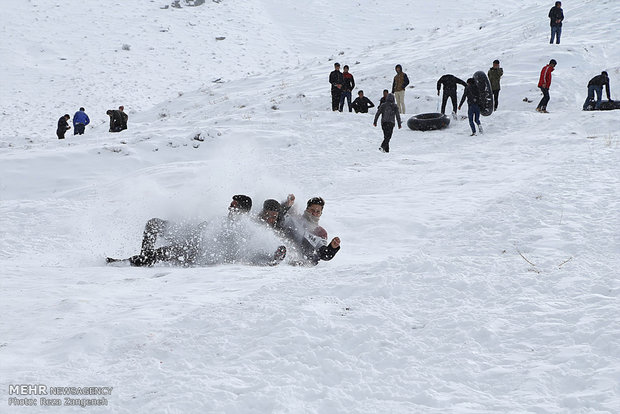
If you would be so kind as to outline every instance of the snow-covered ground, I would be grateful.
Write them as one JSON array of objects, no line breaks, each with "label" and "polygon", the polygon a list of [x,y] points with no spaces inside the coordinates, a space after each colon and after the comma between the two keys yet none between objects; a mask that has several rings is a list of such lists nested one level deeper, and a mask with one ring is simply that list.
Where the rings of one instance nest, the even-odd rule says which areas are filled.
[{"label": "snow-covered ground", "polygon": [[[564,413],[617,413],[620,406],[620,214],[620,111],[582,112],[588,80],[606,69],[610,74],[613,99],[620,93],[620,49],[617,40],[618,0],[578,0],[564,4],[565,22],[561,45],[549,45],[548,12],[554,1],[497,2],[488,0],[298,1],[260,0],[206,2],[201,7],[163,8],[165,1],[6,1],[0,15],[0,110],[0,412],[74,412],[80,407],[16,407],[9,398],[39,398],[8,393],[12,384],[78,387],[114,387],[105,407],[89,407],[88,411],[124,413],[486,413],[509,412]],[[149,218],[214,219],[224,216],[232,194],[251,194],[256,211],[265,198],[282,199],[292,191],[301,204],[317,194],[327,199],[321,225],[343,241],[338,256],[313,268],[224,265],[205,268],[106,267],[104,256],[128,257],[139,250],[143,225]],[[436,80],[446,72],[465,79],[478,70],[487,70],[496,57],[504,68],[498,113],[482,119],[486,134],[470,138],[467,120],[453,121],[447,130],[423,133],[404,128],[394,132],[389,155],[378,152],[382,130],[372,127],[373,114],[331,113],[328,77],[335,61],[349,65],[359,88],[377,105],[382,89],[390,87],[396,62],[402,64],[413,84],[406,92],[407,115],[437,111]],[[92,121],[84,136],[55,139],[57,118],[84,106]],[[552,58],[557,60],[547,114],[536,113],[538,72]],[[129,130],[110,135],[106,111],[120,105],[129,113]]]}]

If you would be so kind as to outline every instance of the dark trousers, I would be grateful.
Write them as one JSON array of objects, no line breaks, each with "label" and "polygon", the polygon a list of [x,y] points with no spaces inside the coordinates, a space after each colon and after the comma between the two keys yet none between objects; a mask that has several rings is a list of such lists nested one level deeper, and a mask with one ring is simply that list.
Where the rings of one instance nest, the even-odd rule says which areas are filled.
[{"label": "dark trousers", "polygon": [[334,111],[338,111],[339,109],[341,93],[341,90],[337,88],[333,88],[331,91],[332,99],[332,110]]},{"label": "dark trousers", "polygon": [[351,101],[351,91],[341,91],[341,93],[339,101],[339,111],[342,112],[343,110],[345,98],[347,101],[349,112],[352,112]]},{"label": "dark trousers", "polygon": [[472,131],[472,133],[476,133],[474,122],[479,126],[480,126],[480,107],[476,104],[472,104],[468,106],[468,118],[470,127]]},{"label": "dark trousers", "polygon": [[381,147],[385,152],[389,152],[389,142],[391,139],[395,125],[394,123],[390,122],[383,122],[381,125],[383,131],[384,137],[384,139],[381,145]]},{"label": "dark trousers", "polygon": [[60,130],[59,128],[56,132],[57,134],[58,139],[65,139],[65,135],[66,131],[65,129]]},{"label": "dark trousers", "polygon": [[541,87],[540,88],[543,94],[543,97],[539,103],[537,107],[537,108],[542,109],[546,109],[546,107],[550,99],[549,90],[549,88],[545,88]]},{"label": "dark trousers", "polygon": [[165,236],[169,228],[169,222],[158,218],[153,218],[148,221],[144,229],[142,245],[140,254],[132,257],[129,260],[132,265],[137,266],[151,266],[158,262],[167,262],[179,265],[190,265],[194,263],[198,252],[196,246],[195,241],[190,239],[183,242],[177,242],[155,249],[155,245],[159,236]]},{"label": "dark trousers", "polygon": [[551,33],[550,44],[552,44],[554,40],[554,36],[556,39],[556,44],[560,44],[560,38],[562,30],[562,26],[551,26]]},{"label": "dark trousers", "polygon": [[450,91],[448,91],[444,90],[442,97],[441,113],[445,115],[445,109],[448,98],[450,98],[452,103],[453,108],[453,112],[456,112],[457,108],[457,94],[456,90]]},{"label": "dark trousers", "polygon": [[84,134],[85,129],[85,125],[81,123],[79,123],[74,125],[74,135],[80,135]]},{"label": "dark trousers", "polygon": [[497,90],[493,90],[494,102],[494,110],[497,110],[498,104],[498,99],[500,90],[499,89]]}]

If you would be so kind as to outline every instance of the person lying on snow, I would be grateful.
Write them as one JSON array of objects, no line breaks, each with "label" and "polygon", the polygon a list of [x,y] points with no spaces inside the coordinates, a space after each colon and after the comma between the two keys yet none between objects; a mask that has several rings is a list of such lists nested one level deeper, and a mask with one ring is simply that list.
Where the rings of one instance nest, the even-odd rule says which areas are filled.
[{"label": "person lying on snow", "polygon": [[[239,263],[255,265],[275,265],[282,261],[286,255],[286,250],[285,246],[279,246],[273,254],[269,255],[261,252],[256,253],[246,250],[248,216],[252,206],[252,199],[245,195],[234,195],[229,208],[228,216],[217,230],[216,235],[205,240],[205,229],[212,223],[204,222],[189,228],[182,228],[166,220],[155,218],[148,221],[145,227],[140,253],[127,259],[119,259],[107,258],[107,263],[126,262],[133,266],[152,266],[157,263],[165,263],[178,266],[191,266],[210,265],[228,263]],[[158,239],[167,241],[164,246],[155,248]]]},{"label": "person lying on snow", "polygon": [[320,260],[330,261],[340,249],[340,241],[339,237],[335,237],[328,243],[328,235],[325,229],[319,225],[319,221],[322,214],[325,202],[321,197],[314,197],[308,200],[306,208],[301,216],[290,211],[295,201],[295,196],[291,193],[283,204],[283,219],[276,227],[286,238],[294,243],[294,248],[301,254],[301,260],[291,263],[298,265],[317,265]]}]

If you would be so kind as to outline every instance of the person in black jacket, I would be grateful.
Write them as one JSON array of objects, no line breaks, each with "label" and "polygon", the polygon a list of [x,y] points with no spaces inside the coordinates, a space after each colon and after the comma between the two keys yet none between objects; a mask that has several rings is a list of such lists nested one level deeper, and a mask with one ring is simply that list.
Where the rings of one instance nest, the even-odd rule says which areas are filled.
[{"label": "person in black jacket", "polygon": [[607,100],[611,101],[610,92],[609,79],[607,71],[603,71],[600,75],[596,76],[589,81],[588,86],[588,94],[583,106],[583,110],[587,110],[589,106],[593,103],[594,99],[594,94],[596,91],[597,99],[594,109],[599,110],[601,105],[603,85],[606,89]]},{"label": "person in black jacket", "polygon": [[389,94],[389,90],[385,89],[383,91],[383,96],[380,98],[379,103],[379,107],[386,102],[387,98]]},{"label": "person in black jacket", "polygon": [[384,138],[380,148],[379,148],[382,152],[389,153],[389,143],[391,139],[395,125],[395,120],[397,121],[399,130],[401,127],[401,120],[398,106],[396,105],[394,95],[390,93],[387,97],[385,103],[381,104],[378,108],[373,121],[373,126],[377,127],[377,121],[380,114],[382,118],[381,122]]},{"label": "person in black jacket", "polygon": [[550,19],[551,33],[550,44],[553,44],[554,38],[556,38],[556,44],[560,44],[560,38],[562,31],[562,24],[564,17],[563,12],[560,1],[556,1],[555,6],[550,9],[548,16]]},{"label": "person in black jacket", "polygon": [[57,125],[57,131],[56,131],[58,139],[65,139],[65,134],[67,130],[71,128],[68,124],[68,120],[70,119],[70,114],[66,114],[60,118],[59,119]]},{"label": "person in black jacket", "polygon": [[349,71],[349,66],[345,65],[343,68],[343,81],[340,98],[339,105],[339,111],[342,113],[345,99],[347,100],[349,112],[352,112],[351,101],[351,92],[355,87],[355,83],[353,75]]},{"label": "person in black jacket", "polygon": [[352,106],[356,113],[368,113],[368,109],[374,107],[374,105],[370,99],[364,96],[364,93],[361,89],[358,93],[358,97],[354,100],[351,106]]},{"label": "person in black jacket", "polygon": [[110,123],[109,132],[119,132],[123,129],[122,127],[123,119],[120,111],[118,110],[107,110],[106,113],[110,118]]},{"label": "person in black jacket", "polygon": [[445,115],[445,109],[448,98],[450,98],[452,102],[453,110],[453,114],[456,114],[457,106],[457,84],[467,86],[466,82],[450,74],[444,74],[437,82],[437,95],[439,96],[442,83],[443,85],[443,92],[441,109],[441,113]]},{"label": "person in black jacket", "polygon": [[123,130],[127,129],[128,117],[128,116],[124,111],[124,106],[120,105],[122,106],[119,106],[118,110],[120,114],[121,120],[120,126],[121,130]]},{"label": "person in black jacket", "polygon": [[480,133],[484,133],[480,121],[480,116],[479,97],[480,93],[475,81],[473,78],[469,78],[462,98],[458,108],[460,110],[466,98],[467,99],[468,107],[468,116],[469,122],[472,132],[471,136],[476,136],[476,129],[474,123],[474,117]]},{"label": "person in black jacket", "polygon": [[335,62],[334,67],[334,71],[331,72],[329,76],[329,81],[331,85],[332,107],[332,111],[338,111],[340,102],[341,90],[344,82],[343,75],[340,71],[340,64]]}]

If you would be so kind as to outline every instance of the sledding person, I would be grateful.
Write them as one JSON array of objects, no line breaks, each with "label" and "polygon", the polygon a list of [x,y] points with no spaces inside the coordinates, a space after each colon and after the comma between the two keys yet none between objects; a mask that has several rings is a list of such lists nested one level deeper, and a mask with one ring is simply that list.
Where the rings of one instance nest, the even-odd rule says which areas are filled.
[{"label": "sledding person", "polygon": [[128,117],[128,116],[124,111],[124,106],[120,105],[118,109],[120,113],[121,119],[120,127],[122,131],[123,130],[127,129]]},{"label": "sledding person", "polygon": [[488,76],[493,94],[494,98],[494,110],[497,110],[498,104],[498,100],[500,89],[500,79],[503,75],[503,70],[500,66],[499,60],[494,60],[493,65],[488,71]]},{"label": "sledding person", "polygon": [[450,98],[452,103],[453,109],[453,116],[456,116],[457,106],[457,84],[467,86],[466,82],[450,74],[446,74],[438,79],[437,84],[437,94],[439,97],[440,93],[441,85],[443,85],[443,92],[441,108],[441,113],[445,115],[445,109],[448,98]]},{"label": "sledding person", "polygon": [[331,85],[332,109],[334,111],[338,111],[340,102],[341,93],[341,89],[343,85],[344,80],[343,75],[340,71],[340,63],[334,63],[334,71],[331,72],[329,76],[329,81]]},{"label": "sledding person", "polygon": [[373,124],[376,128],[379,115],[382,115],[381,124],[384,135],[384,138],[380,148],[380,150],[386,153],[389,153],[389,142],[392,136],[393,130],[395,126],[395,118],[398,124],[398,128],[401,129],[401,120],[398,107],[395,102],[394,94],[388,94],[385,103],[379,106],[374,118]]},{"label": "sledding person", "polygon": [[362,90],[358,91],[358,96],[353,102],[351,106],[352,106],[356,113],[368,113],[368,109],[373,107],[375,106],[370,99],[364,96],[364,92]]},{"label": "sledding person", "polygon": [[596,91],[597,98],[596,103],[594,109],[599,111],[601,104],[603,85],[606,90],[607,99],[611,102],[609,79],[608,74],[605,70],[601,74],[596,76],[589,81],[588,86],[588,94],[583,106],[583,110],[587,110],[589,106],[593,103],[594,99],[594,94]]},{"label": "sledding person", "polygon": [[548,65],[544,66],[541,71],[538,86],[541,90],[543,94],[543,97],[537,106],[536,111],[544,113],[548,113],[546,107],[550,99],[549,90],[552,78],[551,74],[554,70],[557,63],[554,59],[551,59]]},{"label": "sledding person", "polygon": [[264,201],[262,210],[257,217],[258,221],[267,225],[272,228],[277,229],[280,227],[283,220],[283,207],[277,200],[273,199],[268,199]]},{"label": "sledding person", "polygon": [[89,124],[90,122],[88,115],[84,111],[86,110],[82,107],[74,114],[73,121],[74,131],[74,135],[82,135],[85,130],[85,126]]},{"label": "sledding person", "polygon": [[475,81],[473,78],[469,78],[462,98],[458,107],[459,111],[460,110],[466,98],[467,99],[468,109],[468,116],[470,127],[472,131],[471,136],[476,136],[476,131],[475,124],[477,124],[480,133],[483,134],[483,129],[480,122],[480,116],[479,97],[480,93]]},{"label": "sledding person", "polygon": [[339,111],[342,112],[343,110],[345,98],[347,101],[349,112],[352,112],[351,101],[351,95],[352,91],[355,87],[355,83],[353,75],[349,71],[349,66],[345,65],[343,68],[343,74],[342,72],[343,80],[339,104]]},{"label": "sledding person", "polygon": [[65,139],[65,134],[67,130],[71,128],[68,123],[69,118],[70,120],[70,114],[66,114],[59,118],[57,125],[57,130],[56,132],[58,139]]},{"label": "sledding person", "polygon": [[110,123],[109,132],[119,132],[123,129],[122,126],[123,118],[120,111],[118,110],[107,110],[106,113],[110,118]]},{"label": "sledding person", "polygon": [[[153,218],[146,223],[140,253],[127,259],[117,259],[107,258],[108,263],[127,261],[133,266],[151,266],[159,262],[163,262],[175,265],[188,266],[197,264],[202,253],[203,231],[208,223],[205,222],[191,228],[181,228],[168,221],[157,218]],[[218,236],[233,243],[235,222],[242,216],[248,214],[251,209],[252,201],[250,197],[243,195],[235,195],[230,205],[226,229]],[[168,244],[162,247],[154,248],[158,238],[163,238]],[[230,252],[226,251],[221,254],[229,256]]]},{"label": "sledding person", "polygon": [[314,197],[308,200],[306,209],[302,216],[289,212],[295,200],[295,196],[291,194],[288,197],[285,206],[286,211],[282,228],[285,235],[289,239],[294,243],[296,248],[301,253],[303,260],[296,264],[306,265],[316,265],[321,260],[328,261],[332,259],[340,249],[340,241],[339,237],[335,237],[328,243],[328,235],[325,229],[319,225],[319,221],[322,214],[325,203],[321,197]]},{"label": "sledding person", "polygon": [[394,77],[392,88],[392,93],[394,94],[399,111],[403,114],[405,113],[405,89],[409,84],[409,79],[406,73],[402,72],[402,67],[399,63],[395,67],[396,74]]},{"label": "sledding person", "polygon": [[556,38],[556,44],[560,44],[560,38],[562,31],[562,24],[564,17],[563,12],[560,1],[556,1],[555,6],[550,9],[548,16],[550,20],[551,32],[550,44],[553,44],[554,38]]}]

